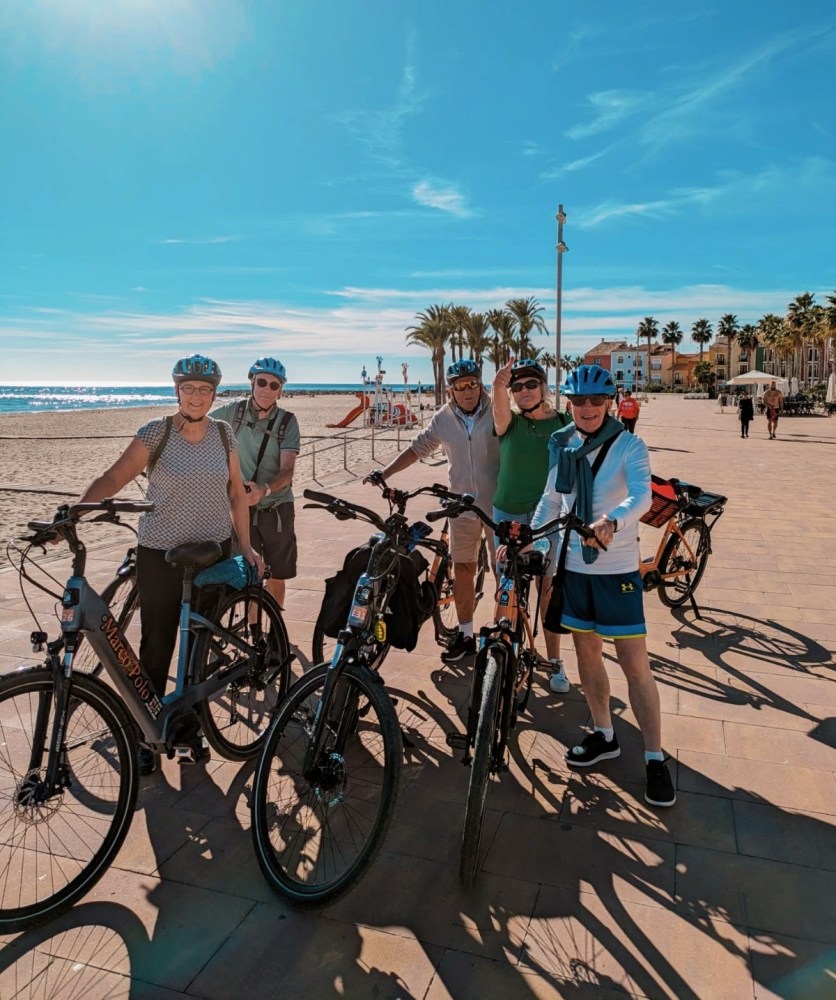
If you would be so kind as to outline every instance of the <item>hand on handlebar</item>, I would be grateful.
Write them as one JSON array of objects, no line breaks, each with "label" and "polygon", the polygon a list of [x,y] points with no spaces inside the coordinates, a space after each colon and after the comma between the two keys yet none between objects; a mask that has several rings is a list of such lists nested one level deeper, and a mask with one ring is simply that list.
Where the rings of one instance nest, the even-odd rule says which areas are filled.
[{"label": "hand on handlebar", "polygon": [[370,483],[374,485],[385,486],[386,482],[384,475],[383,470],[379,469],[374,469],[362,479],[362,484],[368,484]]},{"label": "hand on handlebar", "polygon": [[614,531],[612,521],[604,517],[602,517],[588,527],[594,532],[594,539],[582,538],[582,544],[593,548],[606,551],[613,539]]}]

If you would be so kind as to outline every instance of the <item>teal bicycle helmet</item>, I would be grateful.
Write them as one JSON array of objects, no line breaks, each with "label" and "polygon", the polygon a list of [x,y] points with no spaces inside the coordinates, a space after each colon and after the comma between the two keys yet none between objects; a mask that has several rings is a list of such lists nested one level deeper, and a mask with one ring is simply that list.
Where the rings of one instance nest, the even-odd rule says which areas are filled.
[{"label": "teal bicycle helmet", "polygon": [[520,359],[511,366],[510,373],[510,379],[512,383],[522,378],[533,377],[538,379],[544,383],[547,383],[547,377],[544,368],[536,361],[532,359]]},{"label": "teal bicycle helmet", "polygon": [[283,386],[287,380],[287,375],[284,365],[276,359],[271,357],[265,357],[259,359],[253,363],[248,372],[248,376],[251,380],[256,374],[271,375],[278,379]]},{"label": "teal bicycle helmet", "polygon": [[481,371],[479,366],[474,360],[468,359],[463,359],[452,363],[447,369],[446,378],[448,385],[461,378],[468,377],[475,377],[481,379]]},{"label": "teal bicycle helmet", "polygon": [[586,396],[600,394],[610,397],[616,397],[616,385],[610,372],[597,364],[590,365],[582,365],[569,373],[565,382],[560,389],[561,394],[565,396]]},{"label": "teal bicycle helmet", "polygon": [[185,381],[200,381],[207,382],[216,387],[221,382],[222,374],[218,365],[210,358],[196,354],[191,356],[178,360],[173,369],[172,374],[175,385]]}]

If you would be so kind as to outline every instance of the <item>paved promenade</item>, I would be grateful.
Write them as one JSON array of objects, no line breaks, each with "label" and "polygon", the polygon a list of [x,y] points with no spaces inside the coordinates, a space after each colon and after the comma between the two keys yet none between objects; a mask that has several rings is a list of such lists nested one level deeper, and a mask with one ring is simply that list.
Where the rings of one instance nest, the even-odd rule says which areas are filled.
[{"label": "paved promenade", "polygon": [[[768,440],[762,416],[743,441],[733,412],[717,413],[713,402],[660,397],[645,404],[638,425],[658,474],[683,478],[730,497],[700,594],[701,621],[688,608],[673,615],[653,593],[646,597],[651,661],[661,692],[664,740],[678,794],[675,808],[657,811],[644,804],[642,744],[617,666],[610,669],[622,757],[588,773],[572,774],[561,758],[589,720],[581,694],[551,695],[540,676],[505,773],[489,794],[482,866],[473,891],[463,893],[457,882],[458,850],[468,773],[445,744],[445,732],[461,728],[469,690],[467,669],[443,667],[427,627],[414,654],[393,653],[383,669],[410,742],[399,809],[383,850],[363,884],[337,904],[316,914],[297,914],[272,894],[260,875],[250,840],[249,803],[252,769],[214,760],[186,771],[169,764],[143,783],[133,827],[114,867],[75,910],[38,931],[0,940],[0,998],[128,998],[147,1000],[253,998],[618,998],[806,1000],[836,996],[836,516],[836,418],[783,418],[776,441]],[[368,531],[318,512],[298,510],[301,574],[289,591],[286,619],[304,668],[325,579]],[[13,573],[0,574],[0,671],[33,659],[26,640],[31,627]],[[122,540],[97,549],[91,564],[103,580],[126,543]],[[445,467],[415,466],[399,478],[404,487],[445,478]],[[341,494],[369,505],[374,491],[357,483],[339,488]],[[660,533],[646,529],[644,551],[651,554]],[[574,653],[566,651],[569,679],[578,682]]]}]

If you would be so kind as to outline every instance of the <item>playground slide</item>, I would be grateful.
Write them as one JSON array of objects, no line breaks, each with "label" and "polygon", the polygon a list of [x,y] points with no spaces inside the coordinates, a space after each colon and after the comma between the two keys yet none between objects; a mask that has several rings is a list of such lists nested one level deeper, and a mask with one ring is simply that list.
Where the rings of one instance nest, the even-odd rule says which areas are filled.
[{"label": "playground slide", "polygon": [[347,415],[341,420],[339,422],[326,424],[326,427],[333,428],[342,428],[346,427],[362,415],[365,407],[362,403],[352,409],[351,409]]}]

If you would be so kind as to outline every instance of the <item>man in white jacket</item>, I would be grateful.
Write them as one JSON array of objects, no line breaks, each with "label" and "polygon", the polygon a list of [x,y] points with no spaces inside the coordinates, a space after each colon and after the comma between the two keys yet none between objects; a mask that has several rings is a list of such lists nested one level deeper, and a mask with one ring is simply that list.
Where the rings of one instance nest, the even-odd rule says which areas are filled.
[{"label": "man in white jacket", "polygon": [[[472,494],[478,507],[487,512],[491,512],[499,465],[499,442],[494,434],[490,398],[484,389],[479,366],[475,361],[465,359],[452,363],[447,369],[448,403],[437,412],[428,425],[382,472],[387,479],[441,448],[447,458],[449,486],[454,492]],[[476,652],[473,624],[475,605],[475,581],[481,536],[485,534],[493,565],[494,545],[493,535],[475,514],[465,514],[450,520],[450,550],[454,568],[454,599],[460,629],[442,658],[446,663],[455,662]]]},{"label": "man in white jacket", "polygon": [[[661,712],[657,687],[650,668],[647,650],[638,533],[639,520],[651,505],[651,471],[647,447],[640,437],[623,432],[621,425],[608,413],[617,389],[610,373],[598,365],[584,365],[573,371],[560,391],[569,399],[574,423],[553,433],[550,444],[553,461],[546,489],[531,524],[536,527],[572,510],[595,531],[595,541],[585,541],[573,533],[568,543],[561,624],[573,634],[581,682],[595,730],[564,754],[571,767],[587,767],[621,755],[610,712],[610,685],[603,659],[603,639],[613,640],[618,663],[627,678],[630,703],[644,738],[647,783],[645,801],[656,806],[673,806],[676,796],[661,746]],[[604,458],[593,472],[596,459],[605,448]]]}]

